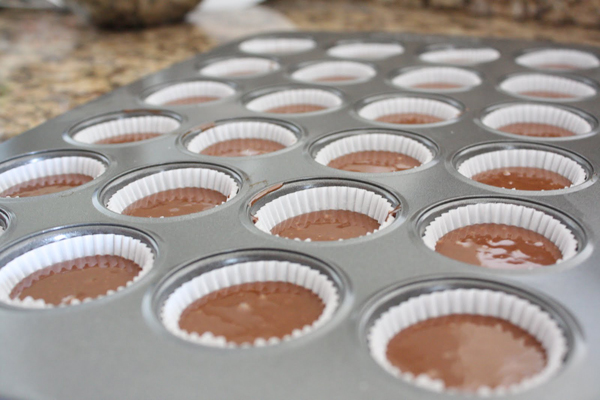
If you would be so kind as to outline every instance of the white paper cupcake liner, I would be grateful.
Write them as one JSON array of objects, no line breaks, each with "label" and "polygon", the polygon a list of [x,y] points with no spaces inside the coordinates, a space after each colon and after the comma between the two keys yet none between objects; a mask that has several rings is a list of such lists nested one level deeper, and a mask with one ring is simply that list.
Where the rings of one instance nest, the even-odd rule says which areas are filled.
[{"label": "white paper cupcake liner", "polygon": [[371,191],[354,187],[334,186],[325,186],[302,190],[284,195],[269,202],[260,208],[255,214],[256,220],[255,226],[262,231],[271,234],[271,230],[280,223],[294,217],[312,212],[330,210],[346,210],[364,214],[376,220],[381,225],[374,233],[390,225],[394,220],[392,204],[382,196]]},{"label": "white paper cupcake liner", "polygon": [[29,163],[9,170],[0,174],[0,193],[12,187],[26,182],[32,180],[56,175],[73,174],[80,174],[92,177],[94,180],[106,171],[106,165],[100,161],[89,157],[81,156],[64,156],[44,159],[39,161]]},{"label": "white paper cupcake liner", "polygon": [[577,254],[578,242],[573,233],[568,227],[556,218],[542,211],[533,208],[515,204],[486,202],[458,207],[444,213],[432,221],[426,228],[422,238],[426,246],[434,251],[438,241],[446,234],[457,229],[477,224],[493,223],[519,227],[533,231],[543,236],[555,244],[562,253],[562,258],[556,262],[560,263],[573,257]]},{"label": "white paper cupcake liner", "polygon": [[226,196],[228,201],[235,197],[238,191],[238,185],[234,179],[225,173],[210,169],[204,168],[178,168],[159,172],[134,181],[120,189],[111,196],[106,206],[111,211],[121,214],[128,206],[141,199],[160,192],[181,188],[192,187],[209,189],[217,191]]},{"label": "white paper cupcake liner", "polygon": [[[500,86],[501,89],[507,92],[520,95],[525,92],[537,92],[541,91],[559,93],[573,97],[571,98],[542,98],[546,100],[563,101],[568,100],[584,98],[592,96],[596,94],[595,89],[588,85],[577,80],[556,76],[540,74],[526,74],[507,78]],[[529,96],[539,98],[538,96]]]},{"label": "white paper cupcake liner", "polygon": [[416,376],[408,372],[401,371],[390,363],[386,356],[388,344],[399,332],[417,323],[428,319],[455,314],[465,314],[495,317],[505,320],[525,330],[540,342],[546,353],[547,363],[541,372],[514,385],[494,388],[484,387],[479,388],[476,394],[485,397],[512,394],[524,391],[548,381],[561,369],[567,348],[565,336],[557,322],[537,305],[516,296],[502,292],[483,289],[453,289],[421,295],[400,303],[385,312],[375,321],[368,334],[368,343],[371,355],[384,369],[393,375],[426,389],[438,392],[460,392],[455,389],[447,390],[443,381],[432,378],[424,374]]},{"label": "white paper cupcake liner", "polygon": [[267,260],[240,263],[217,269],[203,274],[185,283],[175,290],[166,300],[161,312],[161,319],[168,331],[181,338],[192,342],[208,346],[234,348],[239,346],[235,343],[227,341],[223,336],[215,336],[209,332],[199,335],[195,333],[188,333],[179,327],[179,322],[182,312],[193,302],[211,293],[221,289],[252,282],[286,282],[301,286],[314,292],[323,302],[325,307],[319,318],[311,324],[295,330],[290,334],[282,338],[273,337],[256,339],[253,343],[244,344],[239,347],[248,347],[253,346],[260,347],[276,344],[294,339],[312,332],[330,320],[338,307],[339,299],[338,290],[328,277],[316,270],[300,264],[284,261]]},{"label": "white paper cupcake liner", "polygon": [[543,68],[544,65],[559,65],[563,64],[572,65],[577,69],[587,69],[599,67],[600,62],[596,56],[590,53],[577,50],[561,49],[547,49],[545,50],[541,50],[529,52],[516,58],[515,62],[520,65],[526,66],[532,68]]},{"label": "white paper cupcake liner", "polygon": [[189,82],[184,82],[171,85],[157,91],[146,97],[145,102],[154,105],[162,105],[176,100],[194,97],[215,97],[221,99],[232,95],[236,92],[232,87],[224,83],[208,81],[191,81]]},{"label": "white paper cupcake liner", "polygon": [[254,54],[286,54],[297,53],[309,50],[316,46],[315,42],[311,39],[305,38],[263,38],[261,39],[253,39],[242,42],[239,47],[243,52]]},{"label": "white paper cupcake liner", "polygon": [[[478,74],[464,69],[452,67],[424,67],[405,72],[395,77],[392,81],[394,85],[410,89],[433,91],[451,91],[462,90],[476,86],[481,85],[481,79]],[[426,89],[416,88],[416,86],[424,84],[431,84],[433,83],[446,83],[460,85],[460,88],[444,89]]]},{"label": "white paper cupcake liner", "polygon": [[[269,59],[254,57],[239,57],[215,62],[206,66],[200,70],[200,74],[213,77],[250,77],[264,74],[278,70],[280,67],[278,63]],[[243,75],[236,76],[237,74],[245,74]]]},{"label": "white paper cupcake liner", "polygon": [[115,119],[93,125],[83,129],[77,132],[73,135],[73,139],[81,143],[93,144],[103,140],[128,134],[143,133],[167,134],[179,128],[180,122],[173,118],[164,116],[149,115],[147,116],[140,116]]},{"label": "white paper cupcake liner", "polygon": [[199,153],[214,144],[226,141],[238,139],[262,139],[276,142],[286,147],[290,146],[296,143],[298,139],[292,131],[280,125],[266,122],[250,121],[242,121],[238,122],[230,122],[217,125],[202,132],[196,136],[187,144],[187,149],[195,153]]},{"label": "white paper cupcake liner", "polygon": [[515,105],[502,107],[495,110],[486,115],[482,120],[483,124],[493,129],[498,129],[511,124],[522,123],[534,123],[547,124],[568,130],[578,135],[582,135],[588,133],[593,129],[590,123],[580,116],[572,112],[557,107],[546,105],[524,104]]},{"label": "white paper cupcake liner", "polygon": [[382,59],[402,54],[404,52],[404,48],[400,44],[394,43],[350,43],[346,44],[342,44],[334,46],[327,51],[327,54],[333,57],[342,58],[362,59],[367,60],[375,60]]},{"label": "white paper cupcake liner", "polygon": [[42,300],[28,297],[22,300],[18,299],[10,299],[9,295],[16,285],[31,274],[55,264],[79,258],[100,255],[113,255],[123,257],[136,263],[141,269],[138,275],[124,286],[108,292],[104,295],[94,298],[87,298],[81,301],[75,299],[68,305],[73,305],[107,296],[121,290],[133,284],[147,274],[154,264],[154,255],[152,250],[145,244],[139,240],[131,237],[118,234],[92,234],[73,237],[45,245],[34,249],[14,259],[0,269],[0,302],[16,306],[30,308],[50,308],[55,306]]},{"label": "white paper cupcake liner", "polygon": [[418,160],[422,165],[430,162],[433,158],[432,152],[424,145],[416,140],[406,137],[398,135],[379,133],[364,133],[366,134],[355,135],[337,140],[329,144],[320,150],[314,158],[319,163],[327,166],[331,161],[348,154],[365,151],[386,151],[400,153]]},{"label": "white paper cupcake liner", "polygon": [[445,120],[450,120],[456,118],[461,114],[461,110],[445,102],[432,99],[416,97],[396,97],[373,102],[361,108],[358,113],[360,117],[370,120],[375,120],[386,115],[401,113],[415,113],[429,115]]},{"label": "white paper cupcake liner", "polygon": [[587,174],[584,168],[578,163],[572,159],[562,155],[548,151],[528,149],[509,149],[489,152],[472,157],[464,161],[458,168],[458,172],[467,178],[471,178],[475,175],[489,170],[512,167],[527,167],[538,168],[560,174],[572,182],[571,187],[578,185],[586,181]]},{"label": "white paper cupcake liner", "polygon": [[[371,78],[376,74],[375,70],[371,66],[360,63],[347,61],[332,61],[330,62],[323,62],[307,66],[298,70],[292,74],[292,78],[296,80],[308,82],[314,82],[322,84],[330,83],[335,84],[353,83],[357,81],[362,81]],[[320,81],[318,80],[336,76],[347,76],[353,78],[343,81]]]},{"label": "white paper cupcake liner", "polygon": [[264,95],[254,99],[248,103],[246,107],[252,111],[263,112],[278,107],[300,104],[310,104],[324,107],[328,109],[340,106],[342,103],[342,99],[329,91],[317,89],[292,89],[288,90],[284,90]]},{"label": "white paper cupcake liner", "polygon": [[426,52],[420,56],[421,60],[431,63],[439,63],[459,65],[472,65],[490,62],[497,60],[500,56],[500,52],[492,48],[467,48],[459,49],[446,49]]}]

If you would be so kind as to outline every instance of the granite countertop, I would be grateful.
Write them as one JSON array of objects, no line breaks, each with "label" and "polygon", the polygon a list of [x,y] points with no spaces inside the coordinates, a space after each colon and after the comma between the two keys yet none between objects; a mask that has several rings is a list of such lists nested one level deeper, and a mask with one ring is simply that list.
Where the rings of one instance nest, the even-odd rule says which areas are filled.
[{"label": "granite countertop", "polygon": [[476,18],[457,11],[437,11],[401,8],[397,6],[357,1],[276,0],[242,11],[205,13],[197,10],[188,16],[188,22],[138,31],[119,32],[99,31],[75,15],[52,11],[0,9],[0,135],[5,138],[14,136],[107,92],[169,66],[235,37],[267,30],[402,31],[419,33],[555,40],[561,42],[600,45],[600,31],[574,27],[542,26],[534,22],[520,22],[498,18]]}]

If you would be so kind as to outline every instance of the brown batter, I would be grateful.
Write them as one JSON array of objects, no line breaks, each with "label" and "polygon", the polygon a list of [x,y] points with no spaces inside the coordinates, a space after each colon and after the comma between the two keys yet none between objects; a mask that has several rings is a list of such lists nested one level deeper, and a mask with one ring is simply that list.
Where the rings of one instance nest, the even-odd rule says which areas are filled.
[{"label": "brown batter", "polygon": [[539,137],[563,137],[574,136],[575,133],[566,129],[556,126],[548,124],[536,123],[514,123],[509,125],[501,126],[498,130],[509,133],[526,136]]},{"label": "brown batter", "polygon": [[263,139],[234,139],[225,141],[218,142],[202,150],[199,154],[226,157],[242,157],[259,155],[273,152],[285,148],[285,146],[277,142]]},{"label": "brown batter", "polygon": [[458,314],[434,318],[419,322],[401,331],[389,341],[386,353],[388,360],[403,372],[410,372],[416,376],[425,374],[434,379],[442,380],[447,388],[452,388],[475,393],[480,387],[486,386],[491,388],[504,387],[516,384],[541,372],[546,364],[546,353],[540,342],[525,330],[505,320],[488,316]]},{"label": "brown batter", "polygon": [[524,96],[542,98],[559,99],[571,99],[576,97],[567,93],[547,91],[540,90],[538,91],[526,91],[518,93]]},{"label": "brown batter", "polygon": [[341,239],[348,239],[363,236],[378,229],[380,225],[376,220],[364,214],[356,212],[344,210],[326,210],[307,213],[286,220],[278,224],[271,229],[271,234],[292,239],[299,239],[303,240],[310,239],[313,241],[335,241]]},{"label": "brown batter", "polygon": [[488,268],[518,270],[531,269],[554,264],[563,257],[559,248],[551,241],[542,235],[530,230],[514,226],[487,223],[471,225],[451,231],[437,241],[435,251],[455,260]]},{"label": "brown batter", "polygon": [[131,134],[126,134],[114,136],[99,140],[100,141],[94,142],[97,144],[117,144],[134,142],[141,141],[157,137],[162,134],[156,133],[129,133]]},{"label": "brown batter", "polygon": [[464,87],[464,85],[446,82],[433,82],[429,83],[425,83],[417,84],[412,86],[413,88],[422,89],[429,89],[434,90],[436,89],[441,90],[456,89]]},{"label": "brown batter", "polygon": [[336,82],[351,81],[356,80],[359,78],[357,76],[343,75],[335,75],[333,76],[328,76],[317,78],[312,81],[317,82]]},{"label": "brown batter", "polygon": [[219,97],[211,96],[191,96],[193,97],[189,97],[172,100],[168,102],[164,103],[164,105],[189,105],[215,101],[220,99]]},{"label": "brown batter", "polygon": [[60,175],[54,175],[35,179],[24,182],[9,188],[0,193],[0,197],[31,197],[55,193],[70,189],[84,184],[94,179],[88,175],[78,174],[62,174]]},{"label": "brown batter", "polygon": [[95,298],[105,294],[110,290],[115,290],[131,281],[140,273],[141,267],[132,261],[119,256],[111,255],[98,255],[79,258],[55,264],[40,270],[28,276],[16,285],[10,293],[10,299],[18,298],[22,300],[29,296],[35,299],[43,299],[46,303],[55,305],[68,304],[75,300],[83,300],[87,298]]},{"label": "brown batter", "polygon": [[280,113],[284,114],[293,113],[305,113],[318,111],[325,110],[327,107],[311,104],[291,104],[293,105],[288,105],[276,107],[266,110],[263,112],[272,113]]},{"label": "brown batter", "polygon": [[426,124],[440,122],[444,120],[432,115],[416,113],[395,113],[381,116],[376,119],[376,121],[389,123],[400,124]]},{"label": "brown batter", "polygon": [[128,206],[123,210],[122,214],[131,216],[151,218],[169,217],[185,215],[200,212],[218,206],[227,200],[226,196],[219,192],[211,189],[192,187],[186,187],[159,192],[136,201]]},{"label": "brown batter", "polygon": [[380,173],[400,171],[416,167],[422,164],[416,159],[401,153],[386,151],[362,151],[341,156],[329,162],[328,166],[337,169],[355,172],[372,173]]},{"label": "brown batter", "polygon": [[542,64],[535,66],[538,68],[543,69],[564,70],[576,70],[580,68],[576,66],[571,64],[563,63],[557,63],[551,64],[553,63],[549,63],[547,64]]},{"label": "brown batter", "polygon": [[539,190],[555,190],[569,187],[573,184],[569,179],[555,172],[539,168],[527,167],[505,167],[507,168],[494,169],[482,172],[472,176],[473,180],[489,185],[509,189],[541,191]]},{"label": "brown batter", "polygon": [[316,321],[324,310],[324,305],[321,299],[313,292],[303,287],[286,282],[253,282],[222,289],[196,300],[183,311],[179,323],[180,328],[188,332],[195,332],[201,335],[209,331],[216,336],[223,336],[230,342],[239,344],[252,343],[259,338],[268,339],[274,337],[281,338]]}]

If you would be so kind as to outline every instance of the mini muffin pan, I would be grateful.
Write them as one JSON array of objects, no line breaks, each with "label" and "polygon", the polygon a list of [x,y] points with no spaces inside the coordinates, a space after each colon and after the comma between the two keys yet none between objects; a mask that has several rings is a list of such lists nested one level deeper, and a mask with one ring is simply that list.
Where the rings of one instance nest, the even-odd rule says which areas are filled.
[{"label": "mini muffin pan", "polygon": [[[475,398],[458,392],[435,391],[392,375],[370,353],[369,332],[386,311],[415,296],[447,290],[489,290],[519,297],[545,311],[562,331],[567,348],[556,373],[524,390],[498,395],[509,400],[595,400],[600,398],[600,302],[598,180],[600,153],[598,91],[600,51],[587,47],[534,42],[386,33],[275,33],[240,39],[118,89],[0,145],[0,180],[7,171],[61,157],[82,157],[103,165],[103,171],[84,185],[58,193],[29,198],[0,198],[0,270],[24,255],[52,243],[88,235],[114,235],[133,239],[154,254],[153,264],[144,275],[109,295],[63,307],[30,307],[0,301],[0,398],[25,400],[50,399],[249,399],[273,400],[338,399],[398,399],[431,400]],[[334,286],[338,302],[326,321],[303,334],[271,345],[234,348],[189,340],[167,328],[162,319],[165,302],[185,283],[205,273],[236,264],[263,261],[298,263],[318,272]],[[438,217],[459,207],[486,203],[514,205],[550,216],[569,231],[576,246],[567,259],[551,266],[525,271],[493,270],[457,262],[430,249],[423,239],[428,226]],[[382,229],[363,237],[329,242],[291,240],[271,235],[255,226],[257,213],[272,201],[294,193],[327,187],[361,190],[379,198],[391,210]],[[203,169],[232,181],[227,201],[205,212],[170,218],[139,218],[110,211],[110,199],[127,186],[149,176],[185,168]],[[570,188],[538,192],[497,188],[473,181],[459,172],[460,164],[485,153],[519,149],[541,151],[565,157],[577,164],[586,175]],[[349,172],[328,167],[317,160],[318,153],[336,141],[371,134],[389,135],[417,145],[425,155],[423,165],[405,171],[379,174]],[[234,127],[270,126],[287,132],[280,151],[249,157],[218,157],[198,153],[220,137],[276,137],[267,133],[238,133]],[[490,113],[510,108],[536,111],[536,124],[544,117],[577,131],[575,137],[545,138],[504,133],[489,120]],[[376,120],[385,107],[403,111],[425,111],[439,114],[441,121],[419,125],[385,123]],[[93,141],[116,135],[140,133],[155,126],[161,134],[138,143],[98,144]],[[563,82],[575,95],[568,99],[521,96],[523,91],[559,91]],[[270,112],[273,107],[313,102],[323,109],[294,114]],[[430,86],[437,76],[456,80],[457,87],[436,90]],[[215,99],[196,104],[166,105],[187,96]],[[215,126],[204,145],[197,137]],[[334,76],[359,73],[355,81]],[[538,80],[519,90],[529,75]],[[507,121],[529,122],[508,114]],[[426,89],[411,86],[427,83]]]}]

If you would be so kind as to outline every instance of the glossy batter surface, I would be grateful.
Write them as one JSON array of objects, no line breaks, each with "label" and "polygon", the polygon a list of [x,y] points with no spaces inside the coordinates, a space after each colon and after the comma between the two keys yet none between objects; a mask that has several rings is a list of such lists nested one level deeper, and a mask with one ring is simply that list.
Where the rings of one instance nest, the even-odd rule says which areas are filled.
[{"label": "glossy batter surface", "polygon": [[386,151],[362,151],[344,155],[329,162],[328,166],[337,169],[355,172],[372,173],[380,173],[400,171],[409,169],[422,165],[419,161],[414,158],[401,153]]},{"label": "glossy batter surface", "polygon": [[555,190],[569,187],[573,184],[569,179],[555,172],[539,168],[527,167],[505,167],[507,168],[494,169],[482,172],[471,177],[474,180],[488,185],[510,189],[538,191],[545,190]]},{"label": "glossy batter surface", "polygon": [[122,214],[131,216],[152,218],[169,217],[184,215],[200,212],[214,207],[221,204],[227,200],[226,196],[219,192],[211,189],[191,187],[185,187],[161,192],[148,196],[136,201],[128,206],[123,210]]},{"label": "glossy batter surface", "polygon": [[0,193],[0,197],[31,197],[55,193],[67,190],[84,184],[94,179],[90,176],[81,174],[62,174],[60,175],[52,175],[27,181],[11,187]]}]

